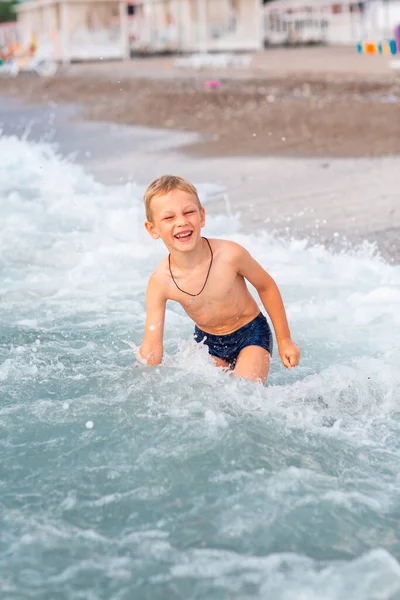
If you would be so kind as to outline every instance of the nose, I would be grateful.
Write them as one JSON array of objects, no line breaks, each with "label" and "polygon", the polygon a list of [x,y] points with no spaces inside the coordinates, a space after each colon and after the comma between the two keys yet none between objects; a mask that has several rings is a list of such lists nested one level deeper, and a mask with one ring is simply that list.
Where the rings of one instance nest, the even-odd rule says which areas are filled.
[{"label": "nose", "polygon": [[186,225],[188,224],[188,220],[186,216],[183,213],[179,215],[178,214],[176,222],[177,226],[181,227]]}]

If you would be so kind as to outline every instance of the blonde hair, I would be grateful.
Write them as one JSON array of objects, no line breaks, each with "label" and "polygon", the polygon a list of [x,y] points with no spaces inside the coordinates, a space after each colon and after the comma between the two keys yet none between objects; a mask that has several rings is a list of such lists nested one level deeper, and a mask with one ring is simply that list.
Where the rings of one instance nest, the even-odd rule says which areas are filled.
[{"label": "blonde hair", "polygon": [[177,189],[191,194],[195,197],[200,209],[202,206],[197,191],[194,185],[185,179],[178,176],[168,175],[163,175],[152,182],[145,191],[144,198],[146,217],[148,221],[152,221],[151,206],[151,201],[156,197],[167,194],[172,191]]}]

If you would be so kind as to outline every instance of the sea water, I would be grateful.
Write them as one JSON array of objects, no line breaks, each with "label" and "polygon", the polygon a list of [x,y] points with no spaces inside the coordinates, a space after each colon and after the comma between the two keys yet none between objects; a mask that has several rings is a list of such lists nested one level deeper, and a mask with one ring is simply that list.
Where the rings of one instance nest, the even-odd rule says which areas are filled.
[{"label": "sea water", "polygon": [[264,599],[355,600],[400,598],[400,311],[400,268],[383,262],[370,245],[334,253],[303,241],[281,240],[262,231],[250,235],[241,231],[240,218],[223,215],[208,220],[204,235],[225,237],[243,244],[280,283],[294,337],[302,350],[301,367],[287,372],[275,352],[267,386],[237,380],[211,365],[205,348],[192,341],[193,326],[179,306],[167,306],[164,365],[156,369],[137,365],[134,351],[141,341],[145,316],[145,288],[150,273],[165,254],[164,246],[145,234],[141,190],[137,186],[105,187],[47,146],[4,137],[0,141],[0,276],[0,599],[75,600]]}]

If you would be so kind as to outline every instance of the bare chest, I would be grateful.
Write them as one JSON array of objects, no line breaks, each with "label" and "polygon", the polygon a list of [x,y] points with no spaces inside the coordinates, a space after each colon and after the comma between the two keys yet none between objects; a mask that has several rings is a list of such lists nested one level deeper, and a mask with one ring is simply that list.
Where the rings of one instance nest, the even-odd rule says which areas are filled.
[{"label": "bare chest", "polygon": [[202,310],[206,308],[227,302],[234,292],[237,283],[237,273],[230,269],[226,268],[223,273],[219,269],[215,269],[207,275],[207,271],[200,272],[178,277],[174,275],[170,283],[170,296],[171,300],[177,301],[185,308],[190,307],[190,311]]}]

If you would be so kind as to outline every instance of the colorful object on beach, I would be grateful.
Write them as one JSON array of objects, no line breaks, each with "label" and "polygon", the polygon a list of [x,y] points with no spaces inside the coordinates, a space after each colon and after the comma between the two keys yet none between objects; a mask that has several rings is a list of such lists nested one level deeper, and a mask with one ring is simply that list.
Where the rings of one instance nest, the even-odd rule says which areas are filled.
[{"label": "colorful object on beach", "polygon": [[392,56],[400,53],[400,40],[390,39],[392,40],[384,40],[379,42],[371,41],[367,41],[361,42],[357,45],[357,49],[358,53],[371,56],[378,55],[383,55]]},{"label": "colorful object on beach", "polygon": [[219,89],[222,85],[221,81],[217,80],[209,80],[205,82],[205,87],[208,89]]}]

